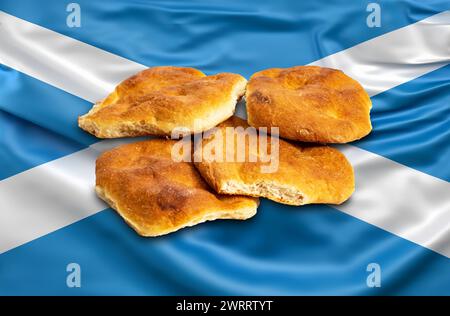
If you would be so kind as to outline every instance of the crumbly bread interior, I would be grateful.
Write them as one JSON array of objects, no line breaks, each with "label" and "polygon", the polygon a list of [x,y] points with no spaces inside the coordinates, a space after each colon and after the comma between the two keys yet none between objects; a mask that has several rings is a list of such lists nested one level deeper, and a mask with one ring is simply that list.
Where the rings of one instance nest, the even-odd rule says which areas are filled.
[{"label": "crumbly bread interior", "polygon": [[224,193],[233,192],[233,194],[244,195],[258,197],[264,197],[284,204],[293,205],[300,205],[308,203],[306,202],[302,192],[293,187],[286,186],[282,184],[271,181],[264,180],[254,183],[245,183],[234,181],[227,181],[222,184],[218,192]]}]

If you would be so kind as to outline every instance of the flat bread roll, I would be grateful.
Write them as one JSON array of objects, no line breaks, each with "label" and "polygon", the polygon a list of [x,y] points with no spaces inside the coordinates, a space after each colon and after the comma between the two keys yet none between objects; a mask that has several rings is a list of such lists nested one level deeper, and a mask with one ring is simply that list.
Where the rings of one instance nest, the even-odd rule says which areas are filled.
[{"label": "flat bread roll", "polygon": [[258,204],[258,199],[238,196],[227,196],[216,194],[201,177],[192,162],[174,162],[171,156],[171,150],[175,141],[171,140],[154,139],[120,146],[103,153],[96,161],[96,193],[122,216],[125,221],[139,234],[143,236],[157,236],[167,234],[188,226],[192,226],[202,222],[218,219],[247,219],[255,215]]},{"label": "flat bread roll", "polygon": [[207,76],[200,71],[192,68],[165,66],[166,67],[155,67],[142,71],[120,83],[112,93],[103,100],[95,104],[88,113],[79,117],[78,124],[84,130],[100,138],[112,138],[151,135],[170,136],[172,131],[176,131],[182,128],[184,132],[200,132],[211,128],[233,115],[237,101],[245,93],[246,79],[239,75],[230,73],[223,73]]},{"label": "flat bread roll", "polygon": [[[352,167],[344,155],[336,149],[326,146],[307,146],[295,145],[279,138],[278,147],[274,138],[260,132],[256,137],[258,138],[257,146],[251,145],[250,136],[239,143],[238,137],[244,137],[249,125],[243,120],[234,116],[228,120],[220,124],[214,133],[210,132],[209,138],[205,139],[195,147],[196,166],[203,177],[219,194],[235,194],[267,198],[283,204],[296,205],[315,203],[341,204],[350,197],[354,190],[354,176]],[[261,137],[268,137],[267,144],[267,150],[262,146]],[[245,161],[239,159],[236,153],[241,153],[245,150]],[[232,129],[240,126],[245,128],[235,129],[234,137],[230,137]],[[218,139],[222,139],[222,150],[216,144]],[[273,159],[266,159],[271,155]],[[228,160],[227,156],[234,159]],[[223,157],[221,162],[219,156]]]},{"label": "flat bread roll", "polygon": [[266,127],[277,126],[281,136],[288,139],[306,142],[331,143],[347,143],[361,138],[367,135],[372,129],[370,118],[371,101],[367,93],[359,83],[338,70],[313,66],[298,66],[284,69],[278,68],[269,69],[255,73],[248,82],[246,96],[248,121],[250,125],[257,127]]}]

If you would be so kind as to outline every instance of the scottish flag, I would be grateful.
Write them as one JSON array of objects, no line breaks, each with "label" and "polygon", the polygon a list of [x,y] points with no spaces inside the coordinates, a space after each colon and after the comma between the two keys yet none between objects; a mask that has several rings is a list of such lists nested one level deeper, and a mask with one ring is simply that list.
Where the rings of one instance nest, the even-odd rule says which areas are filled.
[{"label": "scottish flag", "polygon": [[[19,0],[0,3],[0,295],[450,295],[450,2],[445,0],[284,1],[216,0],[168,1],[101,1]],[[147,67],[161,65],[191,66],[208,73],[235,72],[247,77],[261,69],[312,64],[340,69],[360,82],[371,96],[373,132],[363,140],[339,147],[355,167],[356,191],[350,200],[339,206],[317,205],[298,207],[286,206],[262,199],[256,216],[245,222],[217,221],[203,224],[159,238],[141,238],[94,194],[95,159],[103,151],[130,140],[99,140],[77,128],[77,117],[87,112],[95,101],[102,99],[122,80]]]}]

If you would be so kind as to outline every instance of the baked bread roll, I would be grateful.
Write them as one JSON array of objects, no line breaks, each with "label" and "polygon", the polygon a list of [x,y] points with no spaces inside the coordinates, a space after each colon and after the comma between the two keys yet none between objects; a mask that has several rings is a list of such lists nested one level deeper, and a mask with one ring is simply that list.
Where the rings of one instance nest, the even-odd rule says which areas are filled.
[{"label": "baked bread roll", "polygon": [[[340,204],[349,198],[354,190],[354,176],[352,167],[344,155],[336,149],[326,146],[309,146],[295,145],[286,141],[261,133],[257,134],[257,146],[251,145],[250,135],[239,142],[238,138],[249,134],[248,124],[243,120],[234,116],[228,120],[220,124],[216,130],[195,147],[196,166],[203,178],[220,194],[235,194],[267,198],[283,204],[298,205],[317,203]],[[267,151],[264,147],[261,137],[267,137]],[[239,158],[237,154],[245,151],[245,161]],[[221,148],[215,145],[220,138],[223,144]],[[235,128],[240,126],[246,129],[234,129],[234,136],[229,128]]]},{"label": "baked bread roll", "polygon": [[220,219],[246,219],[255,215],[258,204],[258,199],[238,196],[227,196],[216,194],[203,180],[191,162],[174,162],[171,156],[171,148],[176,141],[171,140],[154,139],[120,146],[101,154],[96,162],[96,193],[122,216],[125,221],[139,234],[143,236],[157,236],[166,234],[188,226],[192,226],[205,221]]},{"label": "baked bread roll", "polygon": [[120,83],[112,93],[103,100],[95,104],[87,114],[79,117],[78,124],[84,130],[100,138],[111,138],[150,135],[170,136],[172,131],[180,129],[184,132],[200,132],[211,128],[233,115],[237,101],[245,93],[246,79],[239,75],[230,73],[222,73],[211,76],[207,76],[200,71],[192,68],[165,66],[167,67],[155,67],[142,71]]},{"label": "baked bread roll", "polygon": [[313,66],[298,66],[284,69],[278,68],[269,69],[254,73],[248,83],[246,95],[248,121],[251,126],[260,127],[279,126],[279,132],[281,136],[288,139],[306,142],[331,143],[347,143],[361,138],[367,135],[372,129],[370,119],[371,100],[366,92],[359,83],[338,70]]}]

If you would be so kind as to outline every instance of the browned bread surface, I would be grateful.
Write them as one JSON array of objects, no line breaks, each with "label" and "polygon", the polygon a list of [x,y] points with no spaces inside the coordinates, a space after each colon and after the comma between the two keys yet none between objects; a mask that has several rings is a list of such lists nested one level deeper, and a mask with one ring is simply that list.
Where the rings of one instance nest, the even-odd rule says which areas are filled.
[{"label": "browned bread surface", "polygon": [[219,219],[246,219],[252,217],[256,212],[258,204],[258,199],[239,196],[228,196],[216,194],[201,177],[192,163],[188,162],[174,162],[171,158],[171,150],[175,141],[171,140],[154,139],[120,146],[101,154],[96,161],[96,193],[122,216],[124,220],[142,236],[157,236],[166,234],[187,226],[191,226],[205,221]]},{"label": "browned bread surface", "polygon": [[[219,193],[226,194],[236,194],[261,197],[265,197],[281,203],[293,205],[300,205],[312,203],[319,203],[340,204],[349,198],[354,190],[354,176],[352,167],[344,155],[336,149],[326,146],[306,146],[298,145],[279,139],[279,165],[275,173],[261,173],[261,167],[270,165],[266,162],[262,162],[260,152],[253,147],[252,152],[258,156],[258,162],[249,162],[249,141],[245,141],[245,149],[246,157],[245,162],[228,161],[224,158],[222,163],[208,158],[208,143],[214,141],[214,136],[209,139],[203,140],[202,147],[196,146],[196,156],[202,157],[202,161],[194,164],[209,184]],[[222,137],[226,142],[230,139],[226,137],[226,127],[248,127],[247,122],[234,116],[218,126],[218,133],[222,133]],[[235,137],[232,146],[224,144],[223,149],[224,156],[228,151],[229,157],[233,156],[230,150],[233,147],[236,154],[238,143]]]},{"label": "browned bread surface", "polygon": [[166,66],[160,66],[147,69],[125,80],[117,86],[113,92],[103,100],[95,104],[88,113],[79,117],[78,123],[81,128],[100,138],[109,138],[151,135],[170,136],[172,131],[184,127],[192,133],[209,129],[233,115],[237,101],[245,93],[246,79],[239,75],[230,73],[224,73],[208,76],[193,68]]},{"label": "browned bread surface", "polygon": [[278,68],[268,69],[255,73],[248,82],[246,94],[248,121],[250,125],[257,127],[279,127],[280,136],[288,139],[307,142],[330,143],[345,143],[359,139],[367,135],[372,129],[370,119],[371,100],[366,92],[358,82],[347,76],[339,70],[314,66],[298,66],[284,69]]}]

